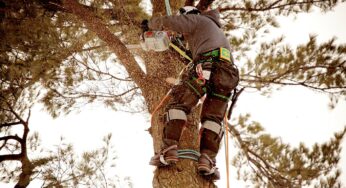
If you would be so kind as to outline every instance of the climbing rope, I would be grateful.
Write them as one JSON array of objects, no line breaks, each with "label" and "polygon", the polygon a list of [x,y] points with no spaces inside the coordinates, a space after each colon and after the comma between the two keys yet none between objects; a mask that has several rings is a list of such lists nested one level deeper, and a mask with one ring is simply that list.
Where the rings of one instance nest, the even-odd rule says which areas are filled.
[{"label": "climbing rope", "polygon": [[227,188],[231,187],[230,186],[229,173],[229,144],[228,135],[229,135],[228,131],[229,131],[228,127],[228,123],[227,119],[228,121],[226,114],[225,114],[224,118],[224,122],[225,132],[226,132],[224,140],[225,144],[225,153],[226,169],[226,176]]}]

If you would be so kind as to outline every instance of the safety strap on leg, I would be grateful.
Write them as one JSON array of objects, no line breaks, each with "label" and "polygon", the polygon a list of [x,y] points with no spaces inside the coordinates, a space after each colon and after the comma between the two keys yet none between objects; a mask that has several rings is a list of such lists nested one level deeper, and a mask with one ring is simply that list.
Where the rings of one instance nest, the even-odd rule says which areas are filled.
[{"label": "safety strap on leg", "polygon": [[170,109],[166,112],[165,117],[166,115],[166,122],[168,122],[172,120],[182,120],[187,121],[187,117],[185,112],[183,110],[175,109]]},{"label": "safety strap on leg", "polygon": [[202,129],[207,129],[217,134],[218,135],[220,136],[218,137],[222,137],[224,132],[223,127],[219,124],[213,121],[210,121],[208,120],[204,122],[202,126]]}]

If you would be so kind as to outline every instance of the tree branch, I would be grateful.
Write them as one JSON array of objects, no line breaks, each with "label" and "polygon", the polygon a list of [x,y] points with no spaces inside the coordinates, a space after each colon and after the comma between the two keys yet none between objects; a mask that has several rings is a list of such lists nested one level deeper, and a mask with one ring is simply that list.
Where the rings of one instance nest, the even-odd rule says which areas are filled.
[{"label": "tree branch", "polygon": [[16,136],[10,135],[12,136],[8,136],[0,137],[0,141],[4,141],[7,142],[7,141],[12,139],[13,140],[17,140],[15,141],[21,142],[22,140],[19,136],[15,135]]},{"label": "tree branch", "polygon": [[277,4],[282,0],[278,0],[266,7],[260,8],[254,8],[248,7],[250,8],[242,7],[232,7],[232,6],[221,8],[219,10],[220,12],[231,11],[240,11],[255,12],[259,12],[282,8],[294,5],[300,6],[306,4],[311,4],[323,2],[328,2],[328,0],[307,1],[297,2],[293,2],[285,4],[274,6]]},{"label": "tree branch", "polygon": [[201,11],[203,11],[207,9],[209,5],[210,5],[216,0],[200,0],[197,6],[196,7]]},{"label": "tree branch", "polygon": [[0,155],[0,163],[4,161],[10,161],[17,160],[17,161],[21,160],[22,154],[9,154],[7,155]]},{"label": "tree branch", "polygon": [[123,43],[103,24],[101,20],[94,15],[75,0],[63,0],[63,7],[69,10],[81,20],[83,21],[88,28],[97,34],[100,39],[106,42],[120,60],[130,76],[138,86],[142,89],[147,85],[146,80],[146,76],[141,69],[137,63],[133,56]]},{"label": "tree branch", "polygon": [[131,79],[121,78],[115,76],[108,72],[104,72],[100,70],[98,70],[90,66],[86,63],[79,60],[73,56],[74,61],[75,60],[87,69],[97,73],[100,74],[108,76],[116,80],[123,81],[132,81]]},{"label": "tree branch", "polygon": [[18,122],[6,123],[0,125],[0,129],[5,127],[9,127],[15,125],[21,124],[21,123],[19,120]]},{"label": "tree branch", "polygon": [[[229,132],[236,138],[248,161],[255,165],[258,170],[259,170],[261,175],[267,177],[270,183],[277,186],[283,186],[292,185],[292,182],[291,182],[286,178],[280,174],[279,170],[271,165],[254,151],[249,148],[245,142],[241,137],[239,132],[235,127],[228,123]],[[255,158],[251,157],[250,154],[255,157]],[[254,169],[256,174],[256,170]],[[269,170],[272,169],[273,171]]]},{"label": "tree branch", "polygon": [[21,118],[19,114],[15,111],[10,103],[6,101],[6,103],[8,107],[10,112],[18,119],[20,123],[24,125],[26,122]]}]

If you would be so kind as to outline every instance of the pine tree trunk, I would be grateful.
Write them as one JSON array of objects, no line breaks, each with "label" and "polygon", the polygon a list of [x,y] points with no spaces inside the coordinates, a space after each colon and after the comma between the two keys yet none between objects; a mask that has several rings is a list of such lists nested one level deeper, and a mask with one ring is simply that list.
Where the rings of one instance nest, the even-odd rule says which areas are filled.
[{"label": "pine tree trunk", "polygon": [[[153,188],[198,188],[196,187],[205,188],[212,188],[216,187],[212,181],[208,181],[201,177],[197,172],[197,162],[190,159],[180,159],[176,165],[172,167],[157,168],[154,173],[153,184]],[[180,140],[179,149],[191,149],[199,151],[198,133],[199,115],[200,108],[194,108],[191,113],[188,117],[188,124],[183,132],[182,136]],[[162,120],[163,112],[167,103],[166,103],[154,114],[151,127],[151,132],[153,139],[155,153],[161,150],[160,146],[162,142],[163,124]],[[164,1],[160,0],[152,0],[153,8],[153,16],[162,15],[166,15]],[[177,10],[181,7],[184,6],[185,0],[177,0],[169,2],[172,10]],[[160,101],[153,101],[146,104],[153,104],[148,106],[148,108],[151,113],[153,112],[149,109],[154,109],[159,102]],[[165,95],[167,91],[163,90],[164,91],[157,91],[156,93],[152,93],[153,96],[161,96],[161,100]],[[157,87],[159,85],[153,85],[153,87]],[[180,71],[178,71],[174,74],[176,74]]]}]

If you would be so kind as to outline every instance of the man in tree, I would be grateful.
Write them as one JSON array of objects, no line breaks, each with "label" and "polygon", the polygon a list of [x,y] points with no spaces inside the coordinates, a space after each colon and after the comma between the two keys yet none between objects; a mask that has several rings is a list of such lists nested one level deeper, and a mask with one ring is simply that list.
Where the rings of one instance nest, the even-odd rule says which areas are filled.
[{"label": "man in tree", "polygon": [[179,9],[180,15],[153,18],[148,22],[143,22],[142,27],[154,30],[171,30],[177,32],[182,33],[187,42],[192,53],[193,65],[183,73],[180,83],[176,85],[172,88],[172,101],[168,104],[165,115],[165,124],[163,136],[163,144],[161,152],[155,155],[151,160],[150,164],[156,166],[165,166],[173,164],[178,161],[178,143],[184,127],[187,121],[187,115],[195,105],[196,106],[200,98],[206,94],[201,113],[200,150],[201,155],[198,162],[198,171],[202,175],[219,179],[219,173],[216,168],[215,160],[224,131],[222,121],[227,109],[229,98],[233,90],[237,86],[239,79],[239,74],[237,69],[233,63],[233,59],[230,53],[230,45],[221,28],[220,18],[218,10],[207,10],[201,13],[196,7],[188,6]]}]

